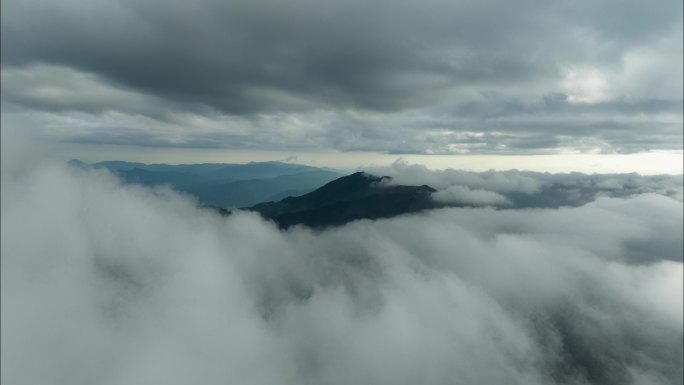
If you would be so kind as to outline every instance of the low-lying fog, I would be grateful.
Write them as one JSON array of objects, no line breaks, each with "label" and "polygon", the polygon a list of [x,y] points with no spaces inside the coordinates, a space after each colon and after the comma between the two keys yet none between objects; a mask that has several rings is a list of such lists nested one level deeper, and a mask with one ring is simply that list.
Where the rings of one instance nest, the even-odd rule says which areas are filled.
[{"label": "low-lying fog", "polygon": [[[3,155],[2,192],[2,384],[14,384],[420,384],[676,384],[682,380],[682,201],[653,192],[622,198],[599,196],[588,204],[557,209],[450,208],[376,221],[359,221],[318,233],[299,226],[284,233],[252,212],[222,217],[167,189],[152,190],[120,183],[113,175],[101,170],[82,170],[55,163],[18,161]],[[459,188],[448,179],[459,173],[412,176],[394,166],[396,182],[435,183],[446,199],[467,197],[480,203],[500,202],[508,191],[503,177]],[[516,188],[535,192],[535,181],[521,180]]]}]

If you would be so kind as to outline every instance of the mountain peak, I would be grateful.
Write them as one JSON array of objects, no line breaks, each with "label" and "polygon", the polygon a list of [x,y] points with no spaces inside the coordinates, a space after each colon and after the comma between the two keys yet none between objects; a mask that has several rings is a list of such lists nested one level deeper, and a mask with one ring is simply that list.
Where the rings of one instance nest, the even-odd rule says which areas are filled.
[{"label": "mountain peak", "polygon": [[325,227],[343,224],[352,220],[385,218],[436,207],[439,205],[431,199],[431,194],[437,191],[429,186],[404,186],[387,184],[392,179],[387,176],[380,177],[361,171],[334,180],[312,192],[298,197],[289,197],[277,202],[266,202],[245,209],[258,212],[264,217],[274,220],[279,226],[284,228],[298,224],[302,224],[312,227]]},{"label": "mountain peak", "polygon": [[347,178],[351,179],[362,180],[373,183],[376,183],[386,181],[390,181],[392,178],[389,176],[378,176],[368,173],[364,171],[359,171],[342,178]]}]

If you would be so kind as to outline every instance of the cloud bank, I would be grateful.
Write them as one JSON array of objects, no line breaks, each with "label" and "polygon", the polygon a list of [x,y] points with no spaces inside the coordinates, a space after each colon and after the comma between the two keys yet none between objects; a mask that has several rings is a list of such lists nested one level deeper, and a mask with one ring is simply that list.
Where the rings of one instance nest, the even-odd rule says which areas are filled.
[{"label": "cloud bank", "polygon": [[374,174],[392,176],[390,183],[400,185],[430,185],[439,191],[433,196],[436,200],[448,203],[477,206],[490,205],[519,208],[536,208],[545,207],[580,206],[594,201],[600,197],[627,197],[650,193],[660,194],[682,202],[684,189],[682,175],[665,175],[643,176],[635,173],[627,174],[585,174],[576,172],[555,174],[515,170],[501,171],[474,172],[450,169],[442,170],[431,170],[424,166],[398,160],[390,165],[384,166],[375,165],[363,168]]},{"label": "cloud bank", "polygon": [[[195,201],[165,189],[151,190],[123,184],[102,170],[86,171],[55,164],[4,158],[2,178],[1,243],[2,304],[2,383],[15,384],[226,384],[364,384],[676,384],[682,379],[682,203],[659,194],[643,194],[628,199],[600,198],[584,206],[555,209],[497,210],[490,208],[452,208],[378,221],[360,221],[319,233],[298,227],[284,233],[252,213],[239,213],[226,218],[196,207]],[[525,180],[491,180],[489,186],[535,192],[538,186]]]}]

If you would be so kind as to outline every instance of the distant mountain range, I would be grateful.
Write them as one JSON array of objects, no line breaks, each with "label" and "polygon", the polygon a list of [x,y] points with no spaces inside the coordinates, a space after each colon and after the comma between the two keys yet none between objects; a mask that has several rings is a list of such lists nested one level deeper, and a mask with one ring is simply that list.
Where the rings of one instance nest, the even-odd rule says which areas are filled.
[{"label": "distant mountain range", "polygon": [[345,176],[336,170],[281,162],[253,162],[245,164],[149,164],[119,161],[108,161],[90,164],[73,159],[69,163],[74,167],[107,169],[118,175],[122,181],[151,187],[164,185],[195,196],[203,206],[212,207],[226,214],[237,208],[256,212],[277,223],[279,227],[286,228],[296,224],[317,228],[339,225],[358,219],[378,219],[445,206],[433,200],[431,196],[436,190],[426,185],[418,186],[405,186],[393,185],[389,176],[380,177],[361,172]]},{"label": "distant mountain range", "polygon": [[289,197],[276,202],[261,203],[244,209],[257,212],[266,218],[273,219],[282,229],[298,224],[303,224],[310,227],[318,228],[339,225],[358,219],[373,219],[384,218],[445,206],[433,200],[430,195],[437,191],[428,185],[416,186],[406,186],[392,185],[390,176],[379,177],[362,172],[358,172],[351,175],[339,178],[310,193],[295,197]]},{"label": "distant mountain range", "polygon": [[523,172],[473,173],[454,171],[449,175],[456,180],[438,192],[430,186],[400,185],[386,176],[380,177],[361,172],[345,176],[336,170],[282,162],[253,162],[245,164],[149,164],[118,161],[109,161],[91,164],[72,159],[69,164],[76,167],[106,169],[116,173],[122,181],[151,187],[165,185],[178,191],[193,195],[202,206],[215,208],[226,214],[237,208],[257,212],[284,228],[299,224],[317,228],[340,225],[358,219],[378,219],[440,207],[489,206],[500,208],[552,208],[583,205],[601,196],[625,197],[637,194],[653,192],[681,200],[681,177],[622,175],[616,174],[587,176]]},{"label": "distant mountain range", "polygon": [[179,191],[193,195],[204,205],[227,209],[253,205],[260,202],[275,200],[307,193],[343,175],[335,170],[281,162],[253,162],[245,164],[182,164],[178,165],[137,163],[120,161],[108,161],[91,164],[87,164],[73,159],[69,164],[80,167],[105,168],[115,173],[124,181],[152,187],[163,185],[167,185]]}]

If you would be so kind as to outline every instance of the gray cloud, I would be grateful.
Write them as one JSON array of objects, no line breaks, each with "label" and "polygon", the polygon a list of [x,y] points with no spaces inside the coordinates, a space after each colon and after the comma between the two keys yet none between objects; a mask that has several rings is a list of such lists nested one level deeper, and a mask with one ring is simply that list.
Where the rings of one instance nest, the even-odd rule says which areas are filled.
[{"label": "gray cloud", "polygon": [[[105,171],[86,171],[40,160],[35,153],[25,161],[31,142],[24,143],[3,131],[1,232],[2,383],[106,384],[166,383],[323,384],[371,383],[378,384],[506,383],[529,384],[675,384],[682,377],[682,203],[655,193],[624,199],[602,198],[581,207],[537,210],[445,209],[388,220],[355,222],[340,228],[315,233],[300,227],[284,233],[251,213],[239,213],[226,218],[196,208],[196,203],[171,191],[123,185]],[[491,190],[534,194],[544,189],[534,177],[521,173],[459,174],[451,171],[440,174],[448,186],[457,178]],[[551,176],[570,186],[591,186],[595,181],[582,174]],[[603,189],[617,189],[636,177],[601,179]],[[645,258],[632,258],[637,251]]]},{"label": "gray cloud", "polygon": [[57,112],[73,110],[94,113],[101,113],[107,110],[124,110],[134,112],[138,108],[150,104],[149,98],[144,95],[126,90],[107,83],[97,77],[78,72],[62,67],[48,67],[11,68],[2,71],[3,92],[7,92],[13,102],[40,110]]},{"label": "gray cloud", "polygon": [[[639,2],[596,5],[592,3],[547,3],[503,4],[496,2],[433,2],[417,4],[410,2],[340,2],[323,5],[316,2],[226,2],[206,1],[190,4],[179,2],[88,2],[72,1],[59,4],[23,1],[6,3],[6,12],[16,16],[6,19],[3,28],[3,63],[52,62],[99,73],[128,85],[171,97],[190,98],[235,111],[261,109],[259,90],[281,90],[313,100],[322,98],[331,103],[376,108],[396,108],[422,99],[421,94],[435,94],[435,87],[504,81],[525,82],[558,72],[554,60],[591,64],[618,63],[627,49],[652,44],[681,24],[674,5],[647,6]],[[606,23],[605,13],[614,14],[619,23]],[[603,13],[600,18],[585,16],[586,9]],[[594,45],[608,41],[609,45],[597,53]]]},{"label": "gray cloud", "polygon": [[[682,99],[682,10],[680,2],[540,2],[413,2],[397,1],[349,2],[275,1],[257,2],[204,0],[199,2],[77,1],[56,2],[13,0],[4,2],[2,26],[3,110],[7,104],[21,105],[29,116],[37,110],[57,113],[41,124],[50,130],[64,118],[88,130],[62,136],[65,141],[138,144],[139,136],[127,132],[144,130],[145,145],[167,145],[271,148],[281,142],[268,137],[286,136],[296,147],[344,150],[368,150],[395,153],[520,153],[551,152],[569,148],[583,151],[634,152],[656,149],[681,149]],[[263,128],[262,120],[306,121],[309,128],[293,133],[279,125]],[[180,116],[202,116],[206,121],[179,126],[175,120]],[[160,131],[179,130],[178,140],[170,143]],[[248,135],[226,121],[240,120],[252,131]],[[119,111],[118,126],[109,122],[107,112]],[[151,124],[140,125],[140,115],[153,120]],[[102,135],[101,127],[121,134]],[[479,140],[463,134],[477,133]]]}]

